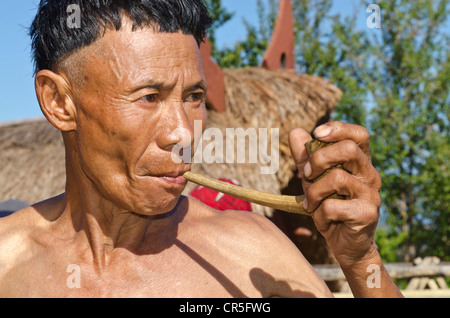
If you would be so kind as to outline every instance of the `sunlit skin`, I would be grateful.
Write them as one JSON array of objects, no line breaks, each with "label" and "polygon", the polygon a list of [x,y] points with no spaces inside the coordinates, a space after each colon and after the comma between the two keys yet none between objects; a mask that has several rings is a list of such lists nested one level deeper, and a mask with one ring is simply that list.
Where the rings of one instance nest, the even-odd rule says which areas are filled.
[{"label": "sunlit skin", "polygon": [[[206,94],[206,86],[196,42],[193,38],[179,34],[155,34],[151,37],[143,37],[139,31],[124,40],[122,51],[118,45],[107,50],[102,47],[95,50],[99,43],[89,50],[102,52],[99,57],[86,61],[85,66],[87,81],[75,97],[74,103],[78,105],[76,123],[78,132],[67,135],[66,141],[77,150],[81,168],[100,194],[120,208],[146,215],[162,214],[173,209],[186,182],[184,178],[176,178],[191,167],[185,165],[176,165],[171,159],[171,151],[174,146],[182,141],[184,136],[172,132],[181,127],[193,136],[186,139],[193,143],[194,120],[206,120],[205,98]],[[121,33],[110,32],[101,42],[110,42],[119,43]]]},{"label": "sunlit skin", "polygon": [[[82,66],[76,72],[68,66],[57,71],[43,70],[36,75],[36,94],[43,113],[54,126],[63,132],[66,154],[67,185],[65,193],[0,220],[0,297],[7,297],[214,297],[330,297],[330,291],[295,246],[266,218],[253,213],[231,211],[219,212],[193,199],[180,196],[187,183],[181,174],[192,167],[187,164],[175,164],[171,156],[173,147],[181,142],[186,147],[195,147],[194,120],[201,120],[206,125],[205,101],[207,90],[199,49],[194,37],[180,33],[156,33],[150,26],[131,32],[131,22],[125,19],[121,31],[108,30],[103,37],[69,58],[78,59],[71,64]],[[353,270],[365,274],[365,266],[371,263],[381,264],[373,239],[379,209],[379,176],[370,163],[367,138],[362,127],[331,122],[334,131],[327,138],[339,143],[312,159],[306,158],[304,145],[311,137],[302,129],[294,130],[290,137],[293,156],[302,172],[310,162],[312,177],[320,173],[337,158],[356,176],[328,174],[319,185],[312,184],[303,176],[310,209],[317,209],[314,219],[348,274]],[[334,207],[320,202],[328,193],[337,191],[349,196],[349,200]],[[368,290],[362,275],[348,281],[360,296],[375,296],[374,291]],[[71,263],[80,267],[80,289],[68,284],[68,267]],[[383,274],[384,296],[395,296],[397,291],[387,275]]]}]

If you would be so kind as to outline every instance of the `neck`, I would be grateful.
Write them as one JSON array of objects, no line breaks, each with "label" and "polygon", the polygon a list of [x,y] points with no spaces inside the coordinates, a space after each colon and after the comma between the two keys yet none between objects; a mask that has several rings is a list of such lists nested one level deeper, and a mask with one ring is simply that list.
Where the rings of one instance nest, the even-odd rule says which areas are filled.
[{"label": "neck", "polygon": [[94,263],[100,270],[106,267],[112,254],[119,248],[123,248],[135,254],[155,254],[171,246],[177,237],[178,225],[184,217],[186,209],[181,199],[172,211],[150,216],[137,214],[119,207],[99,193],[92,181],[78,169],[73,159],[66,158],[66,191],[65,195],[66,205],[64,213],[67,217],[61,219],[69,220],[74,231],[87,242],[92,253]]}]

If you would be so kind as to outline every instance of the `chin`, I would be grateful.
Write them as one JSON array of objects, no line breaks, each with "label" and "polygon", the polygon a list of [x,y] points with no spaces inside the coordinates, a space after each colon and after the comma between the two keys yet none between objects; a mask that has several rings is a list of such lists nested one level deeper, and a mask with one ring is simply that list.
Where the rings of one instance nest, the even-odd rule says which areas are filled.
[{"label": "chin", "polygon": [[177,195],[172,195],[174,194],[167,193],[164,197],[160,197],[156,199],[143,198],[133,205],[137,208],[131,209],[136,213],[141,215],[150,216],[159,215],[164,214],[170,212],[175,209],[181,197],[181,194]]}]

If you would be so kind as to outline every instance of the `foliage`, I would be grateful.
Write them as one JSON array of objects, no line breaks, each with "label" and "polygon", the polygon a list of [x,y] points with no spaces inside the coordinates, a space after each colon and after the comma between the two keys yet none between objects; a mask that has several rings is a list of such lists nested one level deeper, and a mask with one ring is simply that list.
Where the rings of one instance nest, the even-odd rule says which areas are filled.
[{"label": "foliage", "polygon": [[404,242],[406,238],[406,234],[402,233],[399,235],[392,235],[389,230],[383,227],[379,227],[375,234],[375,239],[377,243],[378,249],[383,261],[388,262],[393,262],[397,261],[397,251],[398,247]]},{"label": "foliage", "polygon": [[384,211],[387,215],[386,220],[391,229],[391,238],[405,237],[397,254],[406,261],[410,261],[416,256],[424,256],[432,254],[443,259],[450,259],[450,212],[449,207],[450,195],[449,162],[450,155],[449,144],[449,107],[450,97],[449,88],[450,66],[449,35],[442,32],[443,26],[450,13],[449,1],[413,1],[396,0],[382,4],[382,31],[379,37],[373,38],[371,50],[375,57],[373,67],[375,71],[371,73],[369,91],[375,103],[370,124],[372,134],[373,162],[382,174]]},{"label": "foliage", "polygon": [[364,33],[356,30],[356,19],[352,17],[342,17],[338,14],[331,15],[332,0],[293,0],[294,15],[296,38],[296,52],[298,69],[299,73],[305,73],[327,78],[343,91],[343,96],[334,115],[334,119],[366,126],[366,110],[364,106],[366,95],[365,81],[360,71],[367,69],[367,63],[364,57],[364,49],[368,44],[368,39]]}]

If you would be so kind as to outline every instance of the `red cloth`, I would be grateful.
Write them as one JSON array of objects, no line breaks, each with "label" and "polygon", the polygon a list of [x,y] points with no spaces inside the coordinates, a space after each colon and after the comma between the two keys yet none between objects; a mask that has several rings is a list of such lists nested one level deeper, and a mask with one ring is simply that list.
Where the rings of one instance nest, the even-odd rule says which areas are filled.
[{"label": "red cloth", "polygon": [[[211,207],[212,207],[220,211],[230,210],[245,211],[252,211],[250,202],[230,196],[208,188],[201,186],[197,186],[191,191],[190,195]],[[238,185],[237,183],[227,179],[219,178],[220,181],[223,181],[231,184]]]}]

